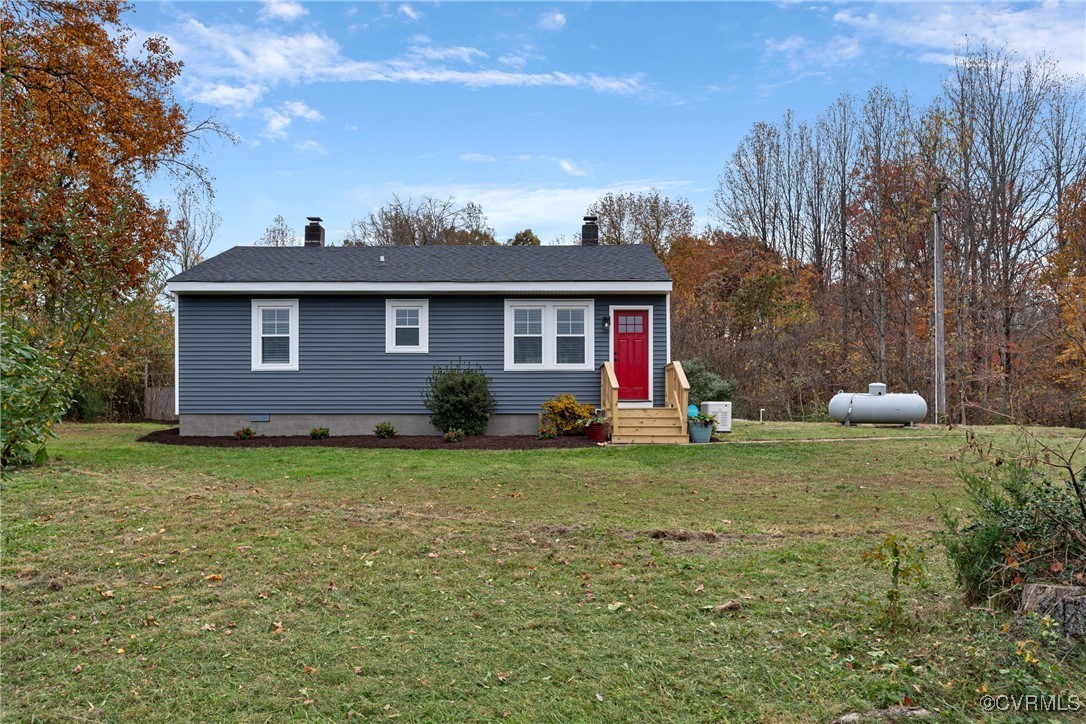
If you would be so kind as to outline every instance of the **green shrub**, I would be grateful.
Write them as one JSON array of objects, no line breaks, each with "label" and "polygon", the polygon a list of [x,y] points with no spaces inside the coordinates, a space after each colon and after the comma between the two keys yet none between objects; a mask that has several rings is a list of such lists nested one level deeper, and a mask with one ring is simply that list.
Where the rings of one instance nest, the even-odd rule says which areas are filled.
[{"label": "green shrub", "polygon": [[374,435],[379,438],[388,439],[396,438],[397,431],[391,422],[386,421],[376,424],[374,430]]},{"label": "green shrub", "polygon": [[431,412],[430,422],[442,433],[457,428],[465,435],[483,435],[495,407],[495,402],[490,392],[490,379],[479,366],[466,365],[460,361],[455,365],[435,367],[422,392],[424,404]]},{"label": "green shrub", "polygon": [[330,435],[330,430],[326,427],[315,427],[311,429],[309,434],[311,439],[318,440],[327,439]]},{"label": "green shrub", "polygon": [[565,435],[584,434],[584,420],[595,415],[595,408],[591,405],[578,403],[574,395],[569,393],[562,393],[542,403],[546,418],[553,426],[557,435]]},{"label": "green shrub", "polygon": [[465,435],[464,431],[458,428],[451,428],[445,432],[443,437],[446,443],[459,443],[464,439]]},{"label": "green shrub", "polygon": [[734,381],[727,381],[708,369],[700,359],[692,359],[681,363],[688,382],[690,384],[689,403],[700,406],[703,401],[731,401],[737,385]]},{"label": "green shrub", "polygon": [[1086,528],[1076,500],[1068,486],[1050,480],[1043,470],[1012,462],[992,466],[990,476],[963,473],[971,508],[969,520],[965,522],[945,510],[943,516],[946,529],[938,534],[968,601],[977,602],[999,597],[1004,605],[1016,605],[1022,583],[1033,582],[1073,583],[1074,575],[1086,572]]},{"label": "green shrub", "polygon": [[43,461],[46,457],[45,441],[54,435],[52,428],[60,420],[71,401],[67,385],[63,383],[59,364],[55,358],[30,346],[19,332],[6,324],[0,324],[0,398],[2,405],[0,412],[0,464],[3,468]]},{"label": "green shrub", "polygon": [[236,430],[234,433],[234,437],[237,439],[242,440],[254,438],[256,435],[255,431],[250,427],[246,427]]}]

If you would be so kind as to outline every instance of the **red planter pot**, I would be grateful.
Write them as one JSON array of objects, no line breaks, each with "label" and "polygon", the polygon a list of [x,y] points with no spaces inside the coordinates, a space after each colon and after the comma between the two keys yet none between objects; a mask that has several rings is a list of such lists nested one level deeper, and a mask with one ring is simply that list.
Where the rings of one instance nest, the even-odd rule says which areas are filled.
[{"label": "red planter pot", "polygon": [[609,435],[609,425],[605,424],[594,423],[586,426],[585,431],[586,437],[591,440],[598,442],[607,442]]}]

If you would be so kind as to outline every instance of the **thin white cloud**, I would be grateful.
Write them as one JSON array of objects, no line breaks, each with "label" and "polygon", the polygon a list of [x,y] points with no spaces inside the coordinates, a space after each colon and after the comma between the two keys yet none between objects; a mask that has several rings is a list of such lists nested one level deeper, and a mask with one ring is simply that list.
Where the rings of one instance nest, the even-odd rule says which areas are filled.
[{"label": "thin white cloud", "polygon": [[190,17],[180,30],[180,46],[185,48],[186,73],[198,84],[209,85],[217,83],[236,87],[253,86],[272,88],[282,84],[321,82],[367,82],[457,85],[472,88],[519,87],[554,87],[586,90],[606,94],[650,96],[652,92],[641,74],[613,76],[552,70],[532,73],[502,67],[481,65],[489,56],[481,50],[459,46],[449,48],[412,46],[404,55],[385,60],[363,61],[345,58],[337,42],[325,35],[309,31],[283,35],[266,29],[205,25]]},{"label": "thin white cloud", "polygon": [[863,47],[856,38],[842,35],[835,36],[824,42],[817,43],[798,35],[793,35],[783,39],[769,38],[765,41],[765,49],[768,55],[785,61],[789,70],[794,73],[802,71],[809,72],[815,68],[830,68],[839,66],[853,60],[863,54]]},{"label": "thin white cloud", "polygon": [[563,185],[498,187],[487,185],[410,186],[401,184],[384,184],[355,189],[351,194],[360,209],[375,209],[388,202],[394,192],[402,198],[428,196],[439,198],[453,197],[460,202],[474,201],[482,207],[498,238],[503,240],[526,228],[532,228],[546,244],[561,236],[568,240],[579,236],[583,215],[589,206],[607,193],[661,191],[684,189],[690,187],[687,181],[664,179],[619,180],[607,185],[585,185],[569,187]]},{"label": "thin white cloud", "polygon": [[578,166],[568,159],[558,159],[557,162],[560,168],[565,172],[570,175],[579,177],[588,175],[588,172],[583,168]]},{"label": "thin white cloud", "polygon": [[1049,0],[1045,2],[1021,3],[917,3],[879,4],[868,14],[859,14],[846,9],[833,15],[834,21],[864,34],[864,38],[913,49],[918,59],[933,62],[953,62],[954,52],[967,37],[1006,47],[1027,56],[1045,53],[1058,61],[1065,72],[1082,74],[1086,69],[1086,45],[1083,41],[1084,24],[1082,0]]},{"label": "thin white cloud", "polygon": [[225,83],[209,83],[200,85],[189,90],[188,94],[191,99],[209,105],[239,109],[248,108],[257,103],[267,90],[263,85],[249,84],[242,86],[235,86]]},{"label": "thin white cloud", "polygon": [[475,60],[487,57],[486,53],[475,48],[458,46],[452,47],[436,47],[424,46],[411,48],[409,52],[411,56],[422,59],[434,61],[456,61],[466,64],[472,64]]},{"label": "thin white cloud", "polygon": [[262,19],[273,19],[289,21],[295,20],[309,13],[308,11],[298,3],[291,0],[265,0],[259,14]]},{"label": "thin white cloud", "polygon": [[458,160],[462,161],[471,162],[493,163],[499,160],[495,157],[487,154],[476,153],[472,152],[473,153],[465,153],[458,156]]},{"label": "thin white cloud", "polygon": [[282,140],[288,137],[288,130],[295,119],[301,119],[313,122],[324,120],[323,115],[318,111],[310,107],[302,101],[286,101],[277,109],[265,108],[262,113],[265,121],[265,127],[261,135],[270,140]]},{"label": "thin white cloud", "polygon": [[321,155],[328,155],[328,152],[324,145],[315,140],[310,139],[294,144],[293,148],[298,151],[304,153],[313,153]]},{"label": "thin white cloud", "polygon": [[553,11],[541,14],[538,20],[538,27],[544,30],[551,31],[555,31],[560,29],[566,25],[566,17],[562,12]]},{"label": "thin white cloud", "polygon": [[422,13],[416,10],[408,3],[403,3],[398,7],[397,12],[412,21],[417,21],[422,18]]}]

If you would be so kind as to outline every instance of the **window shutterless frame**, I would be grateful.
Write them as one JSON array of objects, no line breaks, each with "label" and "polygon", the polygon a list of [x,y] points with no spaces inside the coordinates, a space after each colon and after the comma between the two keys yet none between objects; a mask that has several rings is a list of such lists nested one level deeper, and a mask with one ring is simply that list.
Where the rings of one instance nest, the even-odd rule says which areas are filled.
[{"label": "window shutterless frame", "polygon": [[297,299],[252,299],[251,304],[252,339],[251,344],[251,371],[297,371],[299,367],[299,303]]},{"label": "window shutterless frame", "polygon": [[504,367],[506,371],[559,370],[594,370],[594,302],[590,300],[560,300],[506,299],[504,305]]},{"label": "window shutterless frame", "polygon": [[386,299],[386,314],[385,322],[386,330],[385,353],[428,353],[428,299]]}]

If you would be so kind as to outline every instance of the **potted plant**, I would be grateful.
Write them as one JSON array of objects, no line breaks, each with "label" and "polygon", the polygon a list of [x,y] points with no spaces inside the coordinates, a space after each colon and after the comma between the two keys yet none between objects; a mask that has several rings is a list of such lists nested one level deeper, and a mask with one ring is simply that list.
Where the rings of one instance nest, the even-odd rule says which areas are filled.
[{"label": "potted plant", "polygon": [[607,442],[609,435],[609,420],[605,417],[591,417],[581,419],[580,423],[584,426],[585,434],[589,439],[598,442]]},{"label": "potted plant", "polygon": [[688,415],[688,426],[691,442],[696,443],[709,443],[716,426],[716,419],[707,413],[703,412],[699,412],[693,415]]}]

